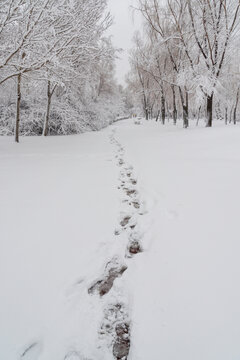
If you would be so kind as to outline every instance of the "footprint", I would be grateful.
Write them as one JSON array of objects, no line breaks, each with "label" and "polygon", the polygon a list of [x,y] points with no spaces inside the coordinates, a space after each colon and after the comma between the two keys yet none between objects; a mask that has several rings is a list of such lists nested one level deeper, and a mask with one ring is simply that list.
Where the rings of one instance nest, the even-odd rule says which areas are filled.
[{"label": "footprint", "polygon": [[127,270],[127,266],[125,265],[115,263],[114,259],[106,265],[105,269],[105,273],[102,279],[96,281],[88,290],[88,294],[93,294],[97,292],[100,296],[101,297],[107,294],[112,289],[114,282],[117,278],[122,276],[123,273]]},{"label": "footprint", "polygon": [[124,161],[121,157],[118,162],[118,165],[121,166],[124,164]]},{"label": "footprint", "polygon": [[129,224],[130,219],[131,221],[131,216],[126,216],[120,221],[120,225],[123,227],[124,227]]},{"label": "footprint", "polygon": [[125,193],[126,191],[127,196],[132,197],[132,196],[136,196],[137,194],[137,190],[128,188],[124,188]]},{"label": "footprint", "polygon": [[131,203],[134,207],[136,209],[140,209],[140,204],[137,200],[133,200],[135,201],[131,201],[133,202]]},{"label": "footprint", "polygon": [[125,322],[117,324],[115,329],[116,337],[113,346],[113,355],[117,360],[126,359],[128,357],[130,349],[130,327],[128,323]]},{"label": "footprint", "polygon": [[122,360],[127,359],[130,350],[131,340],[130,342],[131,336],[131,329],[129,321],[129,316],[125,305],[121,303],[114,304],[110,304],[104,312],[104,317],[99,333],[100,336],[105,342],[108,337],[110,338],[109,344],[112,348],[113,358],[117,360]]},{"label": "footprint", "polygon": [[130,179],[131,184],[133,185],[137,185],[137,180],[135,179]]},{"label": "footprint", "polygon": [[131,240],[133,241],[130,241],[128,248],[128,256],[132,257],[132,256],[142,252],[142,248],[139,242],[140,241],[135,240]]},{"label": "footprint", "polygon": [[130,229],[134,229],[135,228],[137,224],[137,220],[135,216],[127,215],[126,214],[120,222],[120,224],[123,229],[127,229],[129,227]]},{"label": "footprint", "polygon": [[115,236],[119,236],[121,234],[122,230],[123,229],[115,229],[114,234]]}]

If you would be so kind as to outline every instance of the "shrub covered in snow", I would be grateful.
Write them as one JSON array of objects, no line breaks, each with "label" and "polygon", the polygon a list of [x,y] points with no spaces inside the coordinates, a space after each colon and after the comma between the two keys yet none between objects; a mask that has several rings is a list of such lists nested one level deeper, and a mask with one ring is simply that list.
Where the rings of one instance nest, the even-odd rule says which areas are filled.
[{"label": "shrub covered in snow", "polygon": [[[107,126],[114,121],[118,114],[117,108],[114,111],[114,107],[109,107],[104,104],[99,103],[95,104],[89,108],[80,108],[80,109],[62,105],[58,103],[52,106],[49,119],[49,135],[65,135],[76,134],[88,131],[96,131]],[[20,133],[22,136],[37,135],[42,135],[43,133],[45,113],[42,108],[40,111],[31,107],[25,107],[21,109],[21,117]],[[0,135],[8,135],[10,136],[14,134],[15,118],[15,105],[0,106]]]}]

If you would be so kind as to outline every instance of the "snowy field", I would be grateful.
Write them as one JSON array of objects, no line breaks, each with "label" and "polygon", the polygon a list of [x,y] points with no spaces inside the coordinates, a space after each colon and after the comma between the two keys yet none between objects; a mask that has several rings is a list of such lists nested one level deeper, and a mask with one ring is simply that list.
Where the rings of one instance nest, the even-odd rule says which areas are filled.
[{"label": "snowy field", "polygon": [[[0,360],[114,360],[112,348],[114,342],[111,326],[122,321],[131,325],[127,335],[131,338],[129,360],[240,360],[240,290],[239,286],[240,272],[240,230],[239,225],[240,203],[240,128],[221,124],[211,129],[191,127],[187,129],[145,121],[140,125],[134,125],[132,120],[125,120],[99,132],[74,136],[41,138],[35,137],[22,138],[20,144],[14,144],[12,138],[0,137],[0,282],[1,286],[0,309]],[[102,279],[110,274],[112,269],[118,271],[111,288],[101,294]],[[129,244],[137,239],[141,252],[134,255]],[[113,311],[121,303],[121,308]]]}]

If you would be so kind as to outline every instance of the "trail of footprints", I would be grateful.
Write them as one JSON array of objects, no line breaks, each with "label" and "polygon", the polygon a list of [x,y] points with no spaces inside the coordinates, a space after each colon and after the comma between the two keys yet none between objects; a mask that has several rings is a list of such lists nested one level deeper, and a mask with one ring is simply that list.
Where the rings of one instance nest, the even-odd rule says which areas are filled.
[{"label": "trail of footprints", "polygon": [[[120,168],[120,183],[118,189],[123,193],[122,206],[122,210],[120,216],[119,226],[115,230],[116,241],[120,241],[118,237],[121,233],[126,232],[128,239],[128,244],[125,250],[125,258],[114,257],[111,261],[106,264],[102,277],[95,281],[88,290],[88,294],[98,294],[100,298],[107,296],[108,293],[111,293],[115,280],[123,275],[127,271],[127,267],[126,263],[134,256],[142,251],[141,240],[141,235],[138,230],[138,223],[139,217],[145,214],[137,188],[137,180],[134,176],[133,166],[125,164],[124,155],[124,149],[115,137],[115,130],[110,134],[110,141],[116,148],[116,160],[117,164]],[[113,358],[119,360],[127,360],[130,351],[131,335],[131,326],[129,317],[127,304],[119,301],[114,303],[108,304],[104,310],[104,316],[99,333],[102,338],[109,336],[111,339],[111,343]]]},{"label": "trail of footprints", "polygon": [[[126,272],[128,268],[126,264],[134,256],[142,252],[141,239],[141,234],[138,228],[138,223],[139,217],[145,214],[144,206],[140,199],[139,193],[137,189],[137,180],[134,176],[133,166],[125,164],[124,155],[124,149],[115,137],[115,130],[110,134],[110,142],[116,147],[116,160],[117,164],[120,168],[119,184],[118,188],[121,192],[123,196],[119,224],[114,233],[117,241],[121,241],[119,235],[125,232],[128,239],[128,243],[125,251],[125,255],[122,259],[118,256],[113,257],[111,261],[107,262],[102,276],[94,282],[88,289],[88,293],[91,295],[97,294],[100,298],[104,298],[113,292],[113,286],[116,279],[121,277]],[[115,301],[106,301],[106,305],[104,309],[104,316],[99,331],[99,337],[102,339],[110,338],[110,344],[113,358],[117,360],[127,360],[129,354],[131,342],[131,324],[128,311],[128,304],[118,292],[112,294]],[[33,359],[37,359],[41,351],[41,343],[35,342],[26,347],[26,348],[19,357],[24,360]],[[81,355],[75,351],[71,351],[66,354],[64,360],[73,360],[82,359]]]}]

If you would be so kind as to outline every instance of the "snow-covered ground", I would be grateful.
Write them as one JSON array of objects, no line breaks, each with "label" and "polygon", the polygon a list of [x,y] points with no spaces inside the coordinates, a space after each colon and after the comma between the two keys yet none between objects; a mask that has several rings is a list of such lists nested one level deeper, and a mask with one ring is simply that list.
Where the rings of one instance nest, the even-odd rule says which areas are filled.
[{"label": "snow-covered ground", "polygon": [[[240,203],[240,127],[220,125],[212,129],[193,127],[187,130],[169,125],[164,127],[154,122],[145,122],[138,126],[128,119],[100,132],[67,137],[43,138],[23,138],[21,144],[14,144],[12,138],[0,138],[0,282],[1,286],[0,309],[0,359],[9,360],[21,359],[26,360],[110,360],[114,358],[108,346],[113,342],[112,333],[105,330],[115,315],[111,308],[121,303],[121,310],[117,320],[130,323],[131,343],[129,360],[238,360],[240,356],[240,290],[239,286],[240,270],[240,230],[239,225]],[[112,287],[104,296],[100,296],[101,280],[109,273],[112,262],[117,269],[127,268],[114,282]],[[129,240],[138,239],[143,251],[135,256],[129,256]]]}]

